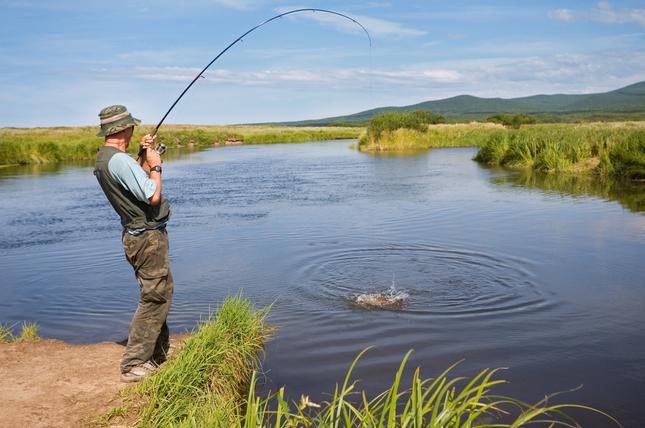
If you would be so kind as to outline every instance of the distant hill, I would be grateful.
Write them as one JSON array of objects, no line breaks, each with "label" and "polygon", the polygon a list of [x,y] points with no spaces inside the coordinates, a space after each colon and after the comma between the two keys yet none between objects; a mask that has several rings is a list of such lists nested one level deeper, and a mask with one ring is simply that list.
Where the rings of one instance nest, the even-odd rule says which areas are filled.
[{"label": "distant hill", "polygon": [[412,105],[383,107],[369,110],[350,115],[303,121],[280,123],[293,126],[321,126],[337,124],[357,125],[367,123],[374,114],[389,111],[429,110],[443,115],[450,121],[484,119],[491,115],[501,113],[526,113],[546,121],[555,121],[571,119],[636,118],[645,119],[645,80],[613,91],[603,93],[566,95],[568,94],[539,95],[509,99],[497,98],[483,98],[467,95],[461,95],[445,99],[424,102]]}]

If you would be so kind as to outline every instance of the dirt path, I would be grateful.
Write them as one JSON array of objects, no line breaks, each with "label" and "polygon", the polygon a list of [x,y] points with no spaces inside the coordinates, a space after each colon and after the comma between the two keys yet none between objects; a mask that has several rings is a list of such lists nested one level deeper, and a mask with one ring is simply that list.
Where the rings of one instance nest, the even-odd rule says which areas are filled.
[{"label": "dirt path", "polygon": [[119,363],[124,347],[115,343],[102,343],[86,345],[74,345],[56,340],[41,340],[18,343],[0,344],[0,427],[84,427],[90,419],[119,404],[117,392],[128,385],[120,381]]}]

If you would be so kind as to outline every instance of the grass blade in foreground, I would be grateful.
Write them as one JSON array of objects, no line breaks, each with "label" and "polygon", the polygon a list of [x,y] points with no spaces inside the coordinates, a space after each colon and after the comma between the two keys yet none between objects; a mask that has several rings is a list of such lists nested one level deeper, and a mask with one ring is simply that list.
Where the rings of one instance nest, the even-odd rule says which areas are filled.
[{"label": "grass blade in foreground", "polygon": [[[620,426],[619,422],[607,414],[593,408],[576,404],[563,404],[547,405],[545,401],[532,405],[511,398],[492,395],[490,389],[506,381],[493,379],[498,370],[484,370],[470,380],[459,378],[448,379],[448,374],[455,366],[450,367],[434,380],[421,380],[419,369],[415,370],[410,388],[401,391],[401,377],[410,354],[406,354],[389,389],[370,401],[365,398],[365,393],[355,393],[356,382],[351,382],[351,374],[363,352],[352,363],[342,386],[337,386],[331,401],[323,404],[315,414],[305,414],[306,408],[302,404],[309,401],[303,398],[298,406],[295,402],[293,410],[284,399],[284,388],[275,396],[260,401],[255,394],[255,376],[251,382],[249,396],[243,421],[234,421],[229,427],[274,427],[279,428],[306,427],[329,428],[431,428],[506,427],[537,426],[557,426],[578,427],[577,422],[563,411],[579,409],[599,414],[599,419]],[[505,415],[508,420],[513,415],[511,422],[505,423],[498,422],[498,415]],[[278,410],[269,410],[273,402]]]}]

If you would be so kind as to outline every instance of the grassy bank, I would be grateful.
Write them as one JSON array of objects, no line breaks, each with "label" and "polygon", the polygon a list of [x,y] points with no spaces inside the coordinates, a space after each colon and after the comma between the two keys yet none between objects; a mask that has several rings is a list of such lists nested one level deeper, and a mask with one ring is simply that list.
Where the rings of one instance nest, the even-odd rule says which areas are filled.
[{"label": "grassy bank", "polygon": [[[94,159],[97,149],[103,142],[102,138],[96,137],[97,127],[60,127],[56,128],[32,128],[28,129],[12,128],[0,128],[0,165],[22,165],[77,160]],[[166,144],[169,148],[182,147],[206,147],[226,144],[227,140],[237,140],[246,144],[262,144],[283,143],[352,138],[357,138],[361,131],[360,128],[331,127],[309,128],[265,126],[213,126],[165,125],[160,130],[157,141]],[[137,128],[130,150],[133,154],[137,149],[137,142],[142,135],[151,131],[152,126],[146,125]]]},{"label": "grassy bank", "polygon": [[645,179],[645,122],[618,122],[612,123],[568,124],[548,124],[528,125],[516,130],[499,125],[478,123],[429,125],[425,131],[403,128],[393,131],[384,131],[377,138],[365,133],[361,136],[359,150],[367,152],[402,152],[444,147],[459,147],[468,146],[481,148],[474,160],[486,165],[529,170],[545,173],[589,174],[604,177],[635,179]]},{"label": "grassy bank", "polygon": [[488,165],[531,170],[546,173],[571,173],[580,174],[589,173],[607,177],[611,176],[632,179],[645,179],[645,122],[640,122],[610,124],[602,123],[579,125],[536,125],[513,130],[509,129],[491,134],[480,146],[480,150],[474,160]]},{"label": "grassy bank", "polygon": [[537,421],[557,421],[574,426],[574,420],[564,412],[570,410],[584,410],[597,413],[603,422],[613,422],[609,416],[588,407],[572,404],[555,404],[551,397],[533,406],[514,399],[494,395],[491,390],[506,382],[497,378],[498,370],[484,370],[471,379],[450,377],[452,367],[433,379],[423,379],[417,367],[408,385],[403,383],[409,353],[405,356],[388,389],[372,398],[358,388],[358,382],[352,379],[353,369],[365,351],[360,354],[350,366],[343,382],[337,385],[328,402],[316,403],[303,396],[298,402],[287,402],[285,387],[269,397],[256,396],[257,358],[271,330],[265,323],[266,310],[255,310],[247,300],[238,297],[227,299],[214,317],[202,322],[199,327],[154,375],[127,391],[124,406],[110,410],[97,423],[104,426],[115,425],[193,427],[257,428],[264,427],[287,428],[296,427],[338,428],[363,427],[367,428],[406,427],[467,427],[485,424],[492,426],[526,426]]},{"label": "grassy bank", "polygon": [[201,323],[199,327],[185,342],[176,355],[172,355],[156,375],[145,380],[135,387],[131,399],[138,417],[137,426],[192,426],[194,421],[208,421],[209,425],[200,422],[200,426],[228,426],[229,421],[235,420],[242,411],[242,405],[253,371],[257,366],[259,353],[272,330],[265,323],[266,310],[255,310],[250,302],[240,297],[226,299],[215,315]]},{"label": "grassy bank", "polygon": [[425,131],[403,128],[393,131],[384,131],[376,138],[364,133],[360,136],[359,150],[372,153],[385,152],[400,152],[424,150],[432,148],[451,147],[469,147],[482,145],[496,131],[504,130],[503,126],[489,123],[470,123],[468,124],[447,124],[429,125]]}]

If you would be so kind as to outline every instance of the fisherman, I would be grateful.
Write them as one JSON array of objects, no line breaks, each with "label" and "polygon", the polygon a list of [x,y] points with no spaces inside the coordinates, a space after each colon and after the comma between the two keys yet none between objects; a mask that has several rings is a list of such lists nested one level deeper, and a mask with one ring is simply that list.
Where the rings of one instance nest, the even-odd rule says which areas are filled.
[{"label": "fisherman", "polygon": [[100,132],[96,135],[105,137],[105,143],[97,152],[95,174],[106,197],[120,217],[123,228],[122,241],[126,258],[133,268],[140,287],[140,299],[129,329],[128,341],[120,365],[123,382],[136,382],[155,370],[166,358],[169,348],[169,332],[166,322],[173,294],[173,280],[169,267],[166,225],[170,214],[169,204],[162,196],[162,172],[160,155],[153,147],[154,137],[147,135],[140,140],[140,145],[145,151],[143,168],[126,153],[136,125],[140,125],[140,120],[134,118],[123,105],[112,105],[100,111]]}]

